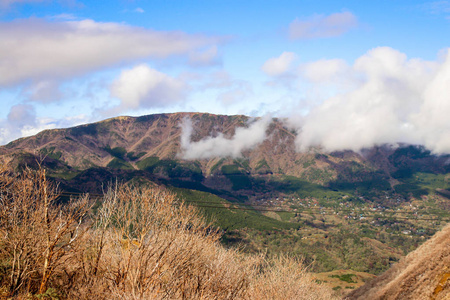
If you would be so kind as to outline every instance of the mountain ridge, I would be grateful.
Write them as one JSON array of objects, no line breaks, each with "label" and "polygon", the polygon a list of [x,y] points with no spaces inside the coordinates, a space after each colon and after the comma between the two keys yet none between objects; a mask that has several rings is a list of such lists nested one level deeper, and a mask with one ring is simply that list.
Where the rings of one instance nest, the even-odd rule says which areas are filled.
[{"label": "mountain ridge", "polygon": [[[94,167],[110,167],[114,168],[145,169],[145,162],[153,159],[175,161],[200,168],[202,174],[206,179],[226,165],[237,165],[237,171],[257,176],[272,175],[295,176],[307,181],[322,185],[326,185],[334,181],[358,181],[371,180],[374,176],[393,187],[397,184],[396,173],[411,167],[420,170],[445,173],[450,170],[447,160],[450,156],[435,156],[422,147],[408,145],[395,148],[387,145],[378,146],[361,150],[360,154],[349,150],[327,153],[315,149],[301,153],[296,151],[295,144],[296,133],[289,129],[281,120],[273,118],[267,127],[265,138],[251,149],[244,149],[238,157],[229,156],[187,160],[182,158],[182,148],[183,120],[189,118],[192,122],[193,131],[189,139],[193,143],[223,135],[224,139],[231,139],[238,128],[248,128],[251,117],[240,115],[231,116],[189,112],[185,113],[158,114],[136,117],[124,116],[112,118],[97,122],[64,129],[52,129],[43,131],[33,136],[19,139],[0,147],[0,153],[7,156],[34,156],[38,159],[52,159],[66,168],[81,171]],[[239,165],[236,161],[245,162]]]}]

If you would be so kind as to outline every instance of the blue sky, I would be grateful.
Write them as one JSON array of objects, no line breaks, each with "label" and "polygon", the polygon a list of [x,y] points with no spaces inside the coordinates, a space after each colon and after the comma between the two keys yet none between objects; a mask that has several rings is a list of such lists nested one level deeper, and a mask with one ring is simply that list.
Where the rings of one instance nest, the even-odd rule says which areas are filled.
[{"label": "blue sky", "polygon": [[[0,144],[50,128],[67,127],[121,115],[139,115],[164,112],[191,111],[258,116],[289,117],[289,124],[302,132],[298,142],[299,150],[318,145],[330,150],[357,149],[375,144],[404,142],[422,144],[438,153],[450,153],[450,142],[443,142],[450,133],[447,117],[450,113],[449,67],[450,1],[271,1],[197,0],[187,1],[160,0],[156,1],[0,0]],[[378,125],[379,120],[386,117],[382,127]],[[355,136],[365,136],[355,143]]]}]

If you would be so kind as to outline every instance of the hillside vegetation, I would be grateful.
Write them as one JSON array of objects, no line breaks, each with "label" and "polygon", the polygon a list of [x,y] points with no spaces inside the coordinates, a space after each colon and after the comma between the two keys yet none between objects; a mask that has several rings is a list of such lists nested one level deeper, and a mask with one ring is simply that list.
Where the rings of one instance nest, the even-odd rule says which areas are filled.
[{"label": "hillside vegetation", "polygon": [[350,293],[346,299],[352,300],[375,299],[373,300],[382,299],[388,300],[401,299],[450,299],[450,224],[434,236],[387,271],[360,288]]},{"label": "hillside vegetation", "polygon": [[312,277],[307,273],[301,260],[281,255],[270,259],[260,255],[245,255],[234,249],[225,249],[219,244],[220,234],[206,223],[193,206],[187,205],[166,189],[155,187],[134,187],[130,185],[118,185],[109,189],[99,201],[94,201],[87,195],[71,200],[63,205],[56,203],[61,199],[56,188],[47,181],[45,170],[41,168],[36,171],[26,168],[19,174],[9,171],[3,163],[0,172],[0,298],[35,299],[333,299],[332,293],[325,287],[314,282]]}]

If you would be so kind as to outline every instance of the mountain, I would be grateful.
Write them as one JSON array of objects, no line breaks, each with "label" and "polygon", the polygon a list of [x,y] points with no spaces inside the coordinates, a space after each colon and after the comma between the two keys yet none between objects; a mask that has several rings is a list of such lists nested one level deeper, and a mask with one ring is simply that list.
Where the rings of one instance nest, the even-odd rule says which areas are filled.
[{"label": "mountain", "polygon": [[[28,154],[39,154],[71,168],[85,170],[94,166],[103,167],[141,169],[156,156],[160,160],[171,161],[175,160],[185,163],[192,162],[177,158],[181,152],[180,145],[180,137],[182,133],[181,122],[186,118],[191,119],[194,127],[194,132],[191,137],[194,142],[209,136],[215,136],[220,132],[226,137],[232,137],[237,128],[246,126],[250,118],[245,116],[224,116],[196,113],[178,113],[176,114],[163,114],[138,117],[120,117],[67,129],[49,130],[44,131],[32,137],[20,139],[2,147],[2,152],[8,154],[22,153],[22,155]],[[313,154],[308,155],[296,153],[293,142],[295,137],[279,120],[273,120],[268,129],[269,138],[253,149],[243,153],[243,159],[249,159],[249,164],[245,166],[245,171],[255,174],[282,173],[288,175],[301,175],[305,169],[304,165],[315,158]],[[194,160],[205,176],[209,176],[215,170],[223,165],[233,163],[232,159],[215,158]]]},{"label": "mountain", "polygon": [[47,173],[64,193],[61,199],[81,193],[99,194],[110,184],[116,181],[162,185],[174,190],[185,200],[196,204],[224,233],[223,242],[229,245],[237,245],[247,252],[287,253],[300,256],[317,272],[328,272],[339,269],[380,274],[439,230],[450,217],[450,155],[437,156],[421,146],[409,145],[382,145],[358,152],[346,151],[327,153],[318,148],[302,153],[296,151],[296,132],[282,119],[251,118],[243,115],[228,116],[203,113],[174,113],[131,117],[119,117],[66,129],[46,130],[32,137],[22,138],[0,147],[0,155],[8,158],[16,169],[39,164],[47,169]]},{"label": "mountain", "polygon": [[398,263],[384,273],[348,295],[347,299],[357,300],[358,299],[384,299],[388,300],[393,299],[450,299],[450,293],[450,226],[446,226],[443,230],[438,233],[414,251],[409,254]]},{"label": "mountain", "polygon": [[364,150],[359,153],[348,151],[324,153],[316,148],[307,153],[299,153],[295,151],[295,132],[278,119],[272,119],[266,129],[266,138],[251,149],[244,149],[239,157],[217,157],[193,159],[182,159],[181,137],[183,120],[190,119],[192,123],[191,142],[197,142],[209,137],[216,137],[221,134],[226,138],[232,138],[238,128],[248,128],[252,119],[243,115],[230,116],[201,113],[176,113],[151,115],[139,117],[119,117],[66,129],[46,130],[34,136],[16,140],[0,148],[0,154],[13,157],[17,165],[30,164],[41,160],[54,174],[69,178],[92,168],[107,168],[111,170],[145,170],[161,178],[178,178],[197,181],[209,187],[235,191],[245,187],[246,177],[292,176],[311,183],[328,186],[334,189],[356,189],[360,188],[389,190],[416,172],[449,173],[448,156],[434,156],[428,151],[420,147],[408,146],[394,148],[386,146],[376,147]]}]

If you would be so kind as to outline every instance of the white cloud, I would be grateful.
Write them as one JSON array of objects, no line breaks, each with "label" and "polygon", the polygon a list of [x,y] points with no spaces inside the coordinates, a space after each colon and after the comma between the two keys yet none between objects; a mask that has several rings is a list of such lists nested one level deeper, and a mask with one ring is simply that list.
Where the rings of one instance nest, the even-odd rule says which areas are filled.
[{"label": "white cloud", "polygon": [[271,117],[265,117],[252,122],[247,128],[243,127],[237,128],[233,137],[227,139],[222,133],[215,137],[207,137],[197,142],[191,142],[191,136],[194,131],[192,121],[189,119],[185,119],[181,125],[182,129],[181,142],[181,152],[180,157],[188,160],[201,159],[205,159],[217,157],[234,157],[234,158],[242,156],[242,151],[252,149],[261,143],[267,138],[266,131],[271,121]]},{"label": "white cloud", "polygon": [[340,36],[341,35],[356,27],[358,23],[356,16],[349,12],[343,12],[327,15],[329,16],[321,15],[315,15],[309,19],[305,20],[296,19],[289,25],[289,35],[292,40],[303,39],[324,38]]},{"label": "white cloud", "polygon": [[291,52],[283,52],[279,57],[271,58],[265,62],[261,68],[267,75],[272,76],[279,76],[285,74],[290,68],[293,62],[297,57],[295,53]]},{"label": "white cloud", "polygon": [[450,49],[449,48],[445,61],[439,67],[434,76],[425,87],[423,91],[423,101],[417,114],[413,115],[412,119],[415,126],[419,128],[419,133],[425,146],[433,150],[438,153],[450,153],[450,124],[449,120],[450,112]]},{"label": "white cloud", "polygon": [[[424,145],[436,153],[450,153],[450,124],[447,119],[450,114],[450,102],[448,96],[450,92],[450,53],[441,62],[425,61],[417,59],[408,59],[405,54],[388,47],[380,47],[369,51],[354,62],[353,66],[346,66],[337,60],[337,68],[332,67],[332,72],[325,71],[324,79],[345,69],[346,77],[353,80],[353,89],[337,90],[336,94],[320,102],[305,115],[300,116],[301,121],[297,128],[300,133],[296,141],[299,150],[304,151],[314,146],[319,146],[328,151],[349,149],[355,150],[387,143],[408,143]],[[312,62],[314,72],[305,72],[303,80],[312,83],[312,89],[320,89],[324,83],[314,71],[325,61]]]},{"label": "white cloud", "polygon": [[11,108],[6,120],[0,120],[0,146],[21,137],[25,137],[34,135],[46,129],[63,128],[71,127],[88,123],[86,122],[92,121],[89,117],[83,114],[75,116],[63,117],[57,119],[37,117],[34,106],[27,104],[19,104]]},{"label": "white cloud", "polygon": [[183,82],[151,68],[145,64],[141,64],[127,70],[122,71],[120,77],[111,85],[111,95],[121,100],[120,109],[132,109],[167,106],[184,99],[185,94],[188,89],[187,85]]},{"label": "white cloud", "polygon": [[345,61],[341,59],[323,59],[314,62],[306,63],[300,66],[300,71],[305,78],[313,82],[323,82],[340,80],[343,76],[347,75],[349,67]]},{"label": "white cloud", "polygon": [[186,55],[199,48],[214,44],[220,40],[218,38],[201,35],[193,35],[182,32],[166,32],[158,31],[116,23],[102,23],[91,20],[56,22],[50,22],[42,19],[33,18],[0,23],[0,82],[0,86],[8,86],[18,84],[30,80],[46,80],[56,78],[66,78],[83,74],[91,71],[145,58],[166,58],[172,55]]},{"label": "white cloud", "polygon": [[27,134],[32,128],[36,128],[38,125],[35,108],[31,105],[27,104],[17,104],[19,105],[12,106],[7,116],[6,120],[0,120],[0,126],[2,129],[0,132],[0,145],[14,139],[24,136],[27,136]]}]

